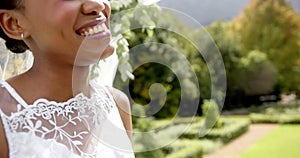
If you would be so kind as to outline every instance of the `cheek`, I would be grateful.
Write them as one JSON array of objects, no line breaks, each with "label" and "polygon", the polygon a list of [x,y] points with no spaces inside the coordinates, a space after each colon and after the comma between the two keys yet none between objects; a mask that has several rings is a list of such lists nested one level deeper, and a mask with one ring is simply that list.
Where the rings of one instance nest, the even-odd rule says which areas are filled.
[{"label": "cheek", "polygon": [[[72,30],[73,28],[73,26],[79,13],[80,5],[76,3],[75,4],[71,3],[73,4],[65,5],[57,5],[54,10],[47,18],[50,22],[57,25],[57,27],[61,27],[61,29],[65,27],[71,27]],[[60,28],[55,28],[58,29]]]},{"label": "cheek", "polygon": [[[39,18],[41,22],[37,23],[36,22],[36,26],[35,30],[40,39],[38,39],[46,42],[50,44],[55,44],[57,48],[58,47],[56,51],[58,51],[61,49],[73,49],[68,51],[77,51],[80,44],[77,40],[77,38],[72,38],[77,36],[76,35],[74,28],[74,26],[78,13],[78,6],[76,5],[60,5],[62,6],[58,6],[50,12],[51,11],[46,12],[43,17],[39,17]],[[66,42],[68,42],[68,47],[66,46]],[[63,51],[67,51],[68,50],[63,50]]]},{"label": "cheek", "polygon": [[[36,36],[48,36],[48,38],[59,38],[54,36],[60,36],[62,35],[67,37],[71,35],[67,35],[65,34],[70,32],[73,33],[74,31],[74,23],[78,14],[78,9],[80,6],[78,2],[76,3],[50,3],[42,4],[42,2],[35,2],[39,4],[37,4],[27,10],[27,18],[30,22],[30,30],[31,34],[36,34]],[[45,7],[42,6],[47,6]]]}]

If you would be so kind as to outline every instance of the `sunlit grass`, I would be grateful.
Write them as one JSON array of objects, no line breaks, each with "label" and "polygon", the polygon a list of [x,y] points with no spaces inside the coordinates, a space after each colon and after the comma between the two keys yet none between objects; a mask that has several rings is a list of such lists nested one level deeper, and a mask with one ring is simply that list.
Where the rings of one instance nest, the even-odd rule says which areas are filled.
[{"label": "sunlit grass", "polygon": [[295,158],[299,157],[300,153],[300,125],[281,125],[272,131],[265,137],[260,140],[244,153],[242,154],[241,158]]}]

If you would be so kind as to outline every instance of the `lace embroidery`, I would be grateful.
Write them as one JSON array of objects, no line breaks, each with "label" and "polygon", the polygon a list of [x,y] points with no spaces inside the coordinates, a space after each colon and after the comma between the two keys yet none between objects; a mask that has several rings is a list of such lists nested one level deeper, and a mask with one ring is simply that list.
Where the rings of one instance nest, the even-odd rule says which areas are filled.
[{"label": "lace embroidery", "polygon": [[[92,94],[91,98],[88,98],[81,93],[66,102],[60,103],[49,101],[45,99],[41,99],[37,100],[34,104],[22,109],[22,107],[19,103],[17,107],[17,112],[11,114],[11,116],[7,118],[7,123],[9,128],[12,133],[15,133],[20,131],[24,131],[30,134],[32,134],[45,138],[54,140],[58,139],[66,145],[72,152],[76,151],[82,157],[94,157],[99,151],[94,150],[93,153],[84,153],[80,147],[84,146],[84,139],[85,139],[92,135],[91,132],[94,128],[100,125],[110,112],[114,104],[112,100],[105,91],[102,89],[101,93]],[[75,126],[79,124],[83,125],[87,129],[82,131],[75,131],[74,129],[72,134],[69,133],[64,129],[68,126]]]}]

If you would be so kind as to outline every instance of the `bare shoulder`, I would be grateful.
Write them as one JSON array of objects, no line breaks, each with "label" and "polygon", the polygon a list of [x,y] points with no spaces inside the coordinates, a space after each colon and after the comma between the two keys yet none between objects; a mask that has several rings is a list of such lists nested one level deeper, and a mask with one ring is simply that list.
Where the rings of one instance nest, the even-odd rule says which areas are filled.
[{"label": "bare shoulder", "polygon": [[3,158],[8,157],[8,145],[4,129],[1,119],[0,120],[0,143],[2,144],[1,147],[2,145],[0,152],[0,157]]},{"label": "bare shoulder", "polygon": [[126,94],[121,91],[117,89],[112,87],[108,87],[108,88],[110,91],[118,108],[119,113],[126,131],[130,139],[132,139],[132,125],[131,110],[130,103],[128,98]]},{"label": "bare shoulder", "polygon": [[121,109],[125,108],[124,110],[128,109],[129,108],[130,110],[130,103],[128,98],[126,94],[118,89],[111,87],[109,87],[109,89],[118,107],[119,108],[123,108]]},{"label": "bare shoulder", "polygon": [[[0,157],[3,158],[8,157],[8,145],[6,137],[5,132],[1,118],[1,115],[0,117],[0,144],[2,144],[1,147],[2,145],[0,152]],[[2,89],[0,85],[0,109],[4,108],[4,107],[6,100],[5,98],[7,97],[5,91],[3,87]]]}]

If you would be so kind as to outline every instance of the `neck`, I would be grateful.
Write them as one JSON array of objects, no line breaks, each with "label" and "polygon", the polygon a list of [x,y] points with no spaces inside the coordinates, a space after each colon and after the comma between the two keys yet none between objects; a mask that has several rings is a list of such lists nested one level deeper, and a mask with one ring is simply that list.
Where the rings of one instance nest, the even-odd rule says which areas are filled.
[{"label": "neck", "polygon": [[82,93],[89,97],[89,85],[88,81],[89,77],[89,66],[80,66],[66,65],[52,64],[45,62],[39,63],[35,62],[32,68],[27,72],[20,76],[15,79],[12,79],[12,84],[15,80],[17,90],[22,94],[23,94],[25,99],[28,103],[32,103],[34,101],[39,98],[45,98],[51,100],[57,101],[59,102],[64,101],[74,96],[79,93]]}]

